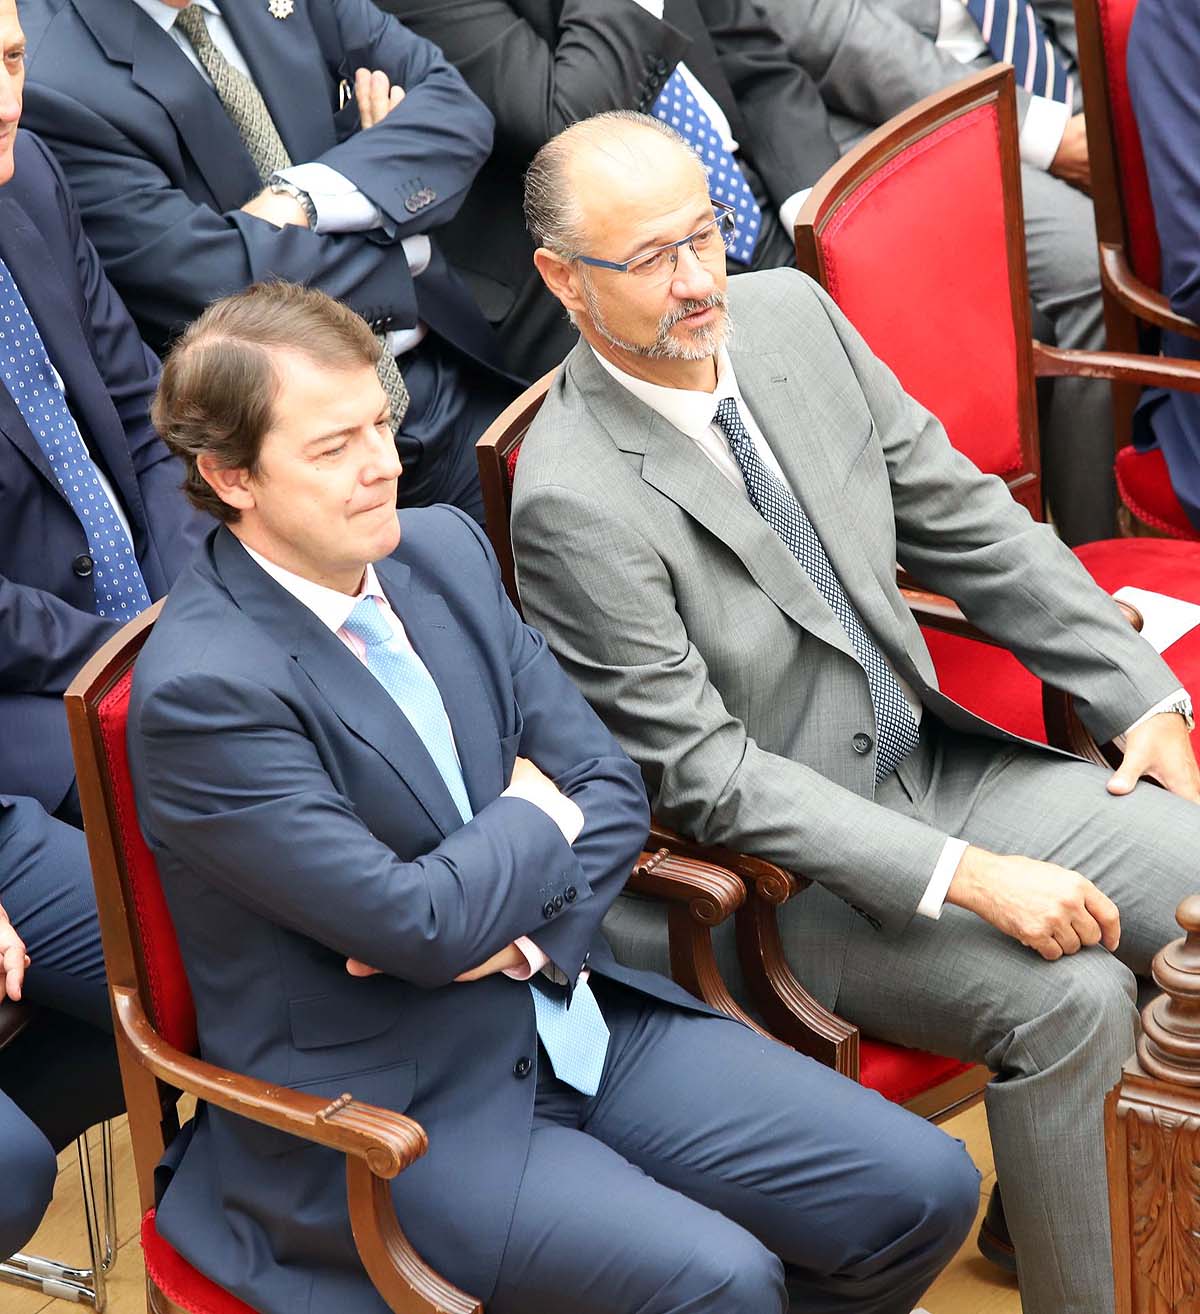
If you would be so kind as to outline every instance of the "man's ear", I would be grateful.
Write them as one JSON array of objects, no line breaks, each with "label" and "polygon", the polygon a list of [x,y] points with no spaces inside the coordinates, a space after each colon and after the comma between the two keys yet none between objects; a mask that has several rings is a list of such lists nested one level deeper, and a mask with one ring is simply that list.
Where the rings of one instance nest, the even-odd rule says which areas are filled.
[{"label": "man's ear", "polygon": [[586,310],[586,305],[578,287],[577,269],[573,263],[544,247],[538,247],[534,253],[534,263],[543,281],[549,290],[568,311],[577,312]]},{"label": "man's ear", "polygon": [[248,470],[243,467],[229,467],[221,465],[209,453],[202,453],[197,458],[197,470],[221,500],[239,511],[254,509],[255,501]]}]

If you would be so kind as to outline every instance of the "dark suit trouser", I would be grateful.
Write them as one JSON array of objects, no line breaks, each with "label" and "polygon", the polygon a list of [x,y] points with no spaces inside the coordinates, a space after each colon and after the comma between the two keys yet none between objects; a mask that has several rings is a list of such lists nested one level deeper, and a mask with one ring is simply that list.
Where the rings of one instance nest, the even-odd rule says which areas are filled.
[{"label": "dark suit trouser", "polygon": [[635,1310],[643,1314],[770,1314],[788,1309],[816,1313],[907,1314],[964,1238],[978,1206],[978,1174],[959,1142],[834,1072],[733,1022],[675,1009],[596,977],[592,983],[612,1036],[604,1079],[590,1100],[556,1079],[540,1046],[533,1136],[496,1290],[487,1306],[491,1314],[606,1314]]},{"label": "dark suit trouser", "polygon": [[25,943],[32,963],[25,976],[23,998],[44,1011],[21,1037],[0,1055],[0,1183],[0,1256],[20,1249],[36,1228],[49,1201],[57,1169],[55,1151],[89,1125],[120,1112],[122,1105],[89,863],[83,833],[51,817],[33,800],[21,798],[0,811],[0,902]]}]

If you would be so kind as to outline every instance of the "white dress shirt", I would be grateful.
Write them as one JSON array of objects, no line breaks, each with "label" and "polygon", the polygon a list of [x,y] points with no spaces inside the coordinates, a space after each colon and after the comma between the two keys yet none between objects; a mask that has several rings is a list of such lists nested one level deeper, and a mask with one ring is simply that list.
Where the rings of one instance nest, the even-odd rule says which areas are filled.
[{"label": "white dress shirt", "polygon": [[[379,208],[349,180],[329,166],[319,162],[294,164],[279,174],[309,196],[318,217],[313,231],[321,234],[334,234],[366,231],[382,226],[383,218]],[[253,82],[253,75],[222,16],[215,0],[191,0],[191,4],[205,11],[207,28],[215,46],[231,65]],[[201,64],[191,43],[175,24],[181,10],[161,0],[132,0],[161,28],[167,32],[206,82],[211,86],[211,79]],[[422,234],[403,239],[401,243],[412,277],[417,278],[428,267],[431,257],[430,239]],[[393,330],[386,335],[389,349],[395,357],[411,350],[421,342],[428,331],[423,322],[410,329]]]},{"label": "white dress shirt", "polygon": [[[1029,107],[1021,125],[1019,138],[1021,159],[1026,163],[1043,171],[1048,170],[1060,145],[1071,114],[1071,107],[1043,96],[1031,95]],[[940,0],[940,21],[935,45],[962,63],[968,64],[988,52],[988,47],[977,24],[962,0]]]}]

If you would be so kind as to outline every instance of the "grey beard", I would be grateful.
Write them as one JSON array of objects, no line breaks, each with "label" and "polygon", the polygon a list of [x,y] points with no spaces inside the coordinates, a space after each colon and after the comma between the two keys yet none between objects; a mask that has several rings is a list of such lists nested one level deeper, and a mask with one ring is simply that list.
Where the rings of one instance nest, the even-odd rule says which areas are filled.
[{"label": "grey beard", "polygon": [[[685,301],[661,318],[654,343],[646,344],[631,343],[620,338],[610,331],[604,321],[592,289],[585,279],[583,289],[593,326],[610,344],[631,354],[651,359],[699,361],[714,357],[728,340],[733,328],[727,305],[727,295],[716,291],[707,298]],[[681,341],[671,336],[671,330],[689,314],[708,308],[719,308],[724,311],[715,323],[689,331],[690,341]]]}]

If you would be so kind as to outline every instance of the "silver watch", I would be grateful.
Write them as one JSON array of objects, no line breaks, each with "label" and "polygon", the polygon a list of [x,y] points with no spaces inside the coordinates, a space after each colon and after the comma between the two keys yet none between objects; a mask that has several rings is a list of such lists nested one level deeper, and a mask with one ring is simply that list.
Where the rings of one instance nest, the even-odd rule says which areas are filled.
[{"label": "silver watch", "polygon": [[1189,732],[1195,728],[1195,722],[1193,714],[1193,705],[1190,697],[1185,696],[1162,710],[1166,712],[1175,712],[1183,717],[1186,727]]},{"label": "silver watch", "polygon": [[307,219],[309,228],[315,230],[318,218],[316,208],[309,194],[290,181],[276,173],[271,176],[268,183],[268,188],[272,193],[289,195],[296,199],[304,211]]}]

